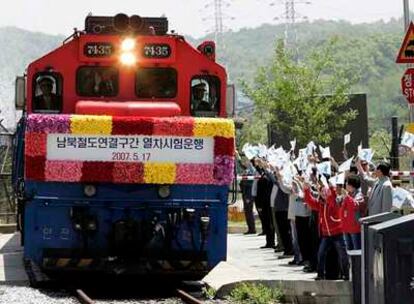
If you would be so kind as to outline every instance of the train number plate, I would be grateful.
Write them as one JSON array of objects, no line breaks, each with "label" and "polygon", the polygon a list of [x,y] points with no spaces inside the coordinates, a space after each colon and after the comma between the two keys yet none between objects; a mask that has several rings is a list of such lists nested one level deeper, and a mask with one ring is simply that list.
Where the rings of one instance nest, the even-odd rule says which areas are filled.
[{"label": "train number plate", "polygon": [[108,57],[112,56],[114,52],[114,48],[112,44],[111,43],[103,42],[95,42],[91,43],[86,43],[84,46],[84,55],[88,57]]},{"label": "train number plate", "polygon": [[171,56],[171,47],[167,44],[145,44],[143,50],[143,56],[147,58],[167,58]]}]

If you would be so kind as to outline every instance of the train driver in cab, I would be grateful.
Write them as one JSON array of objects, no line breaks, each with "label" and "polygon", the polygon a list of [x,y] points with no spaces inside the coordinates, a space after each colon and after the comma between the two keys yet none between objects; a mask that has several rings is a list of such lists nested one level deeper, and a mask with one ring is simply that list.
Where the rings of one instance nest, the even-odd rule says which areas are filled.
[{"label": "train driver in cab", "polygon": [[33,104],[33,108],[35,112],[60,112],[62,107],[61,102],[61,97],[53,93],[53,90],[56,82],[49,77],[41,77],[37,82],[37,92],[41,91],[39,95],[35,96]]},{"label": "train driver in cab", "polygon": [[192,95],[191,108],[192,108],[194,112],[201,111],[205,112],[206,111],[212,111],[212,106],[209,102],[205,100],[206,90],[206,84],[202,82],[192,87]]}]

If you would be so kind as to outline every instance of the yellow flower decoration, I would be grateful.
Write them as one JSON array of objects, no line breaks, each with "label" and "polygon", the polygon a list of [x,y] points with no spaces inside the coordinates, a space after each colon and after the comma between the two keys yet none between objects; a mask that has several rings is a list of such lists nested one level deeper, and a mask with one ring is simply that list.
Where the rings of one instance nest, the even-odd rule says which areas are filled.
[{"label": "yellow flower decoration", "polygon": [[233,120],[220,118],[195,118],[194,125],[194,137],[211,137],[218,136],[227,138],[231,138],[235,137],[235,129]]},{"label": "yellow flower decoration", "polygon": [[144,163],[144,182],[150,184],[174,184],[176,176],[176,165],[173,163]]},{"label": "yellow flower decoration", "polygon": [[90,134],[94,135],[97,134],[110,135],[112,131],[112,116],[85,115],[72,115],[70,121],[70,128],[72,134]]}]

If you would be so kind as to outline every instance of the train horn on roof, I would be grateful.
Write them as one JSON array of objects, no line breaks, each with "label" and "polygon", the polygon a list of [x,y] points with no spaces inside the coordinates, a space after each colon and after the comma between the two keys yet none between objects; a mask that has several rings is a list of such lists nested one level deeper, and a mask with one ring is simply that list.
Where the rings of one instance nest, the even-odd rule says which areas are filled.
[{"label": "train horn on roof", "polygon": [[116,30],[120,32],[124,32],[128,30],[130,25],[130,19],[126,14],[120,13],[115,16],[113,20],[114,28]]}]

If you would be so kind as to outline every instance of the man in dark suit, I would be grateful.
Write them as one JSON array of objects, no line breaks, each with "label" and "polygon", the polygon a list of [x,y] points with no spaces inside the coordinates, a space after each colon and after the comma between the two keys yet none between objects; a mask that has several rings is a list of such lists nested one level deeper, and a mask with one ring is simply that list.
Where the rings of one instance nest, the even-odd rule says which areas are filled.
[{"label": "man in dark suit", "polygon": [[52,94],[54,83],[54,81],[48,77],[44,77],[39,80],[37,84],[40,89],[42,95],[39,95],[34,98],[34,102],[33,107],[34,111],[45,111],[43,110],[50,111],[61,111],[61,101],[60,97],[53,93]]}]

